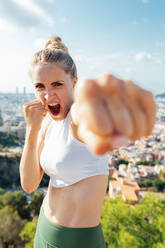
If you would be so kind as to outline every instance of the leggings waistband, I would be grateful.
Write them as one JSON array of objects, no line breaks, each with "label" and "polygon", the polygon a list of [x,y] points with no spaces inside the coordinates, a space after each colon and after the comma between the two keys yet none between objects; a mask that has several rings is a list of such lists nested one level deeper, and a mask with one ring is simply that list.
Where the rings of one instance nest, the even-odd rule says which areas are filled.
[{"label": "leggings waistband", "polygon": [[56,229],[68,231],[76,231],[76,232],[84,230],[82,231],[94,231],[98,229],[101,225],[100,223],[99,225],[92,227],[79,228],[75,227],[68,227],[57,224],[52,222],[48,219],[47,218],[44,213],[43,207],[41,206],[40,212],[42,217],[44,218],[46,223],[52,227]]}]

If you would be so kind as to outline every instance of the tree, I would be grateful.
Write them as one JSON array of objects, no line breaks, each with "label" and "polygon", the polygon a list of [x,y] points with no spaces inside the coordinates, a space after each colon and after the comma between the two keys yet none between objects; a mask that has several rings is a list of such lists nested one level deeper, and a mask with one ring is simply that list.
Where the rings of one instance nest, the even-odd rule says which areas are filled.
[{"label": "tree", "polygon": [[25,243],[25,242],[21,240],[19,234],[23,228],[26,222],[26,221],[21,219],[18,214],[17,211],[13,211],[12,207],[6,206],[4,208],[0,210],[0,245],[5,248],[7,248],[10,246],[8,245],[13,245],[13,247],[17,247],[18,245],[22,245],[23,248]]},{"label": "tree", "polygon": [[147,179],[145,179],[143,180],[138,183],[140,187],[149,187],[153,186],[153,180]]},{"label": "tree", "polygon": [[154,180],[153,185],[156,189],[158,191],[164,192],[163,191],[165,188],[165,181],[160,179],[156,179],[157,180]]},{"label": "tree", "polygon": [[26,241],[25,248],[33,248],[34,237],[35,235],[37,224],[38,219],[36,217],[32,222],[28,222],[24,227],[20,234],[21,239],[24,241]]},{"label": "tree", "polygon": [[126,160],[122,158],[119,158],[119,159],[115,161],[114,165],[116,169],[118,169],[120,164],[124,164],[128,165],[129,162]]},{"label": "tree", "polygon": [[18,191],[12,192],[10,191],[6,193],[3,196],[2,200],[3,206],[9,206],[14,210],[12,211],[17,211],[20,217],[20,218],[30,220],[30,209],[29,205],[27,201],[27,197],[25,195],[22,191]]},{"label": "tree", "polygon": [[137,161],[136,164],[137,165],[147,165],[154,166],[155,165],[154,161],[150,160],[139,160],[141,161]]},{"label": "tree", "polygon": [[30,209],[32,217],[40,215],[39,214],[41,205],[44,198],[44,194],[41,192],[34,192],[30,194],[31,198]]},{"label": "tree", "polygon": [[3,199],[2,201],[3,197],[4,191],[1,187],[0,190],[0,209],[4,208],[3,207]]},{"label": "tree", "polygon": [[0,110],[0,126],[3,126],[3,120],[1,112],[1,108]]},{"label": "tree", "polygon": [[12,186],[13,185],[20,185],[20,184],[19,165],[21,156],[20,153],[13,153],[15,154],[6,155],[4,156],[0,155],[0,187],[4,188],[8,188]]},{"label": "tree", "polygon": [[106,243],[108,248],[158,248],[158,247],[162,248],[165,241],[165,210],[164,212],[165,204],[165,197],[154,196],[154,193],[148,193],[140,202],[140,203],[134,206],[134,209],[125,203],[123,201],[121,197],[118,197],[114,199],[106,199],[103,205],[101,218],[101,222]]},{"label": "tree", "polygon": [[0,132],[0,144],[4,147],[13,147],[18,146],[20,145],[19,138],[15,132],[9,131],[11,132]]}]

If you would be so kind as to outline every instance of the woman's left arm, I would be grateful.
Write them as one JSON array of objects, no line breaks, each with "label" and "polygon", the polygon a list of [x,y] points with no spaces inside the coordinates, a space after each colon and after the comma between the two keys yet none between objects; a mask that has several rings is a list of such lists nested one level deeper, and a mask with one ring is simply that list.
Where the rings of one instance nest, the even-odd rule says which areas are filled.
[{"label": "woman's left arm", "polygon": [[152,133],[156,118],[156,104],[153,96],[151,92],[140,87],[130,80],[122,80],[110,74],[106,74],[94,79],[88,79],[77,83],[75,87],[74,103],[71,108],[71,124],[73,135],[82,142],[86,143],[90,150],[97,154],[102,154],[126,144],[128,140],[136,140],[148,136]]}]

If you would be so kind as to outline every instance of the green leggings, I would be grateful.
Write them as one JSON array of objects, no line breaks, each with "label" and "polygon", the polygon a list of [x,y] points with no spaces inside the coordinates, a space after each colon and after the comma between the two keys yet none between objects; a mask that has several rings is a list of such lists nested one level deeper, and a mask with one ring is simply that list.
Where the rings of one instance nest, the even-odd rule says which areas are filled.
[{"label": "green leggings", "polygon": [[99,225],[95,227],[83,228],[74,228],[66,227],[59,225],[55,224],[50,221],[45,217],[43,210],[41,206],[35,237],[34,240],[34,244],[33,248],[104,248],[106,247],[101,227],[100,223]]}]

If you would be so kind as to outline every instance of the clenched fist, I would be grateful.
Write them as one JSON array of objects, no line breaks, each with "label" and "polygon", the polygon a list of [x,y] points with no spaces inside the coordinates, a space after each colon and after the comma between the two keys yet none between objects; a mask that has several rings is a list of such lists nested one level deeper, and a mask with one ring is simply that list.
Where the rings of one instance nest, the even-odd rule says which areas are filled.
[{"label": "clenched fist", "polygon": [[28,128],[33,128],[37,130],[35,131],[39,131],[41,127],[42,121],[47,112],[47,111],[43,105],[40,101],[36,99],[36,100],[33,101],[25,104],[23,106],[24,116],[26,121],[27,127]]},{"label": "clenched fist", "polygon": [[127,80],[121,80],[112,75],[108,74],[94,79],[85,80],[77,84],[75,90],[76,117],[77,131],[78,136],[90,149],[92,151],[97,154],[103,154],[113,149],[126,144],[127,140],[136,140],[151,134],[153,129],[156,117],[156,105],[152,93],[138,86],[131,81]]}]

